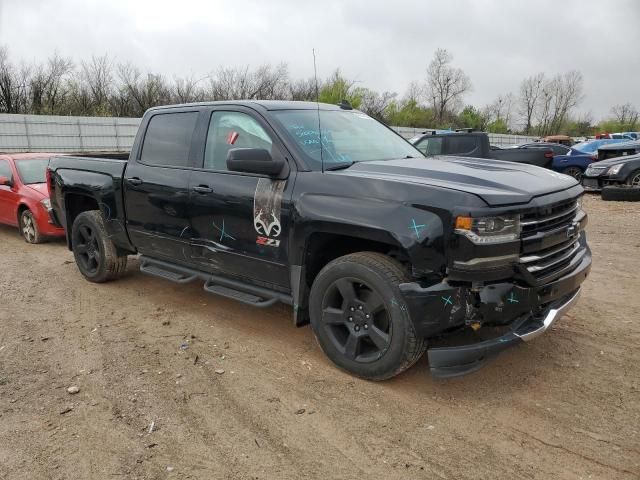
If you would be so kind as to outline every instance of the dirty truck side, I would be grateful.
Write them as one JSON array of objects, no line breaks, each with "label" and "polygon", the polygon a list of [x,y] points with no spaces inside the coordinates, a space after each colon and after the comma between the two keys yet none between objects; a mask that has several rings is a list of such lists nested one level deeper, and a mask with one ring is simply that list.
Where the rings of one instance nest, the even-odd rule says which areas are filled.
[{"label": "dirty truck side", "polygon": [[[384,125],[349,107],[290,102],[217,102],[150,109],[145,115],[128,161],[79,157],[52,158],[48,177],[55,220],[64,227],[80,272],[92,282],[112,280],[124,272],[128,255],[139,254],[140,271],[179,283],[202,281],[206,291],[261,308],[280,302],[291,305],[296,326],[310,323],[322,349],[337,366],[357,376],[375,380],[388,379],[413,365],[427,349],[432,374],[443,377],[472,372],[504,349],[531,340],[547,330],[575,302],[592,263],[584,229],[588,218],[579,203],[583,190],[573,178],[534,166],[461,157],[427,158]],[[462,343],[461,332],[482,330],[488,340]],[[449,336],[452,346],[435,348],[433,340]]]}]

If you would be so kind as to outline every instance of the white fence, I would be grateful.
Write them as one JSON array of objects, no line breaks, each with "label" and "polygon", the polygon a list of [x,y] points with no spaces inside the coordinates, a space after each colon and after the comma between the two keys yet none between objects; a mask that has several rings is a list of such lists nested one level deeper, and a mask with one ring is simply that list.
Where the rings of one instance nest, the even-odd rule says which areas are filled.
[{"label": "white fence", "polygon": [[[139,118],[86,117],[31,115],[0,114],[0,152],[20,152],[49,151],[54,152],[127,151],[131,149],[140,122]],[[506,145],[527,143],[532,141],[537,137],[532,137],[513,135],[489,134],[490,142],[497,145]],[[404,137],[408,139],[429,129],[404,127],[392,127]]]},{"label": "white fence", "polygon": [[[530,143],[540,138],[538,137],[517,135],[505,134],[498,134],[490,133],[488,134],[491,145],[518,145],[526,143]],[[426,131],[438,130],[437,129],[405,127],[391,127],[405,138],[409,139]]]},{"label": "white fence", "polygon": [[63,152],[102,151],[127,151],[131,149],[140,121],[136,118],[86,117],[31,115],[0,114],[0,152],[31,152],[40,151]]}]

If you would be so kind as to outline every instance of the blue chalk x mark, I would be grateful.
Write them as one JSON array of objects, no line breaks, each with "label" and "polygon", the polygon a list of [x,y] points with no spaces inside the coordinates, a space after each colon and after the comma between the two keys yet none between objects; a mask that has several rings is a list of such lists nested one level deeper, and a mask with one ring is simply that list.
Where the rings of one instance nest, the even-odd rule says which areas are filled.
[{"label": "blue chalk x mark", "polygon": [[416,237],[417,238],[419,238],[420,233],[421,229],[425,228],[427,226],[423,224],[416,224],[416,223],[415,219],[412,219],[412,225],[409,226],[409,229],[413,229],[415,231]]},{"label": "blue chalk x mark", "polygon": [[237,240],[232,236],[225,232],[225,227],[224,218],[222,221],[222,228],[218,227],[215,223],[215,221],[213,224],[214,228],[221,232],[220,238],[219,241],[223,241],[225,237],[229,238],[232,240]]},{"label": "blue chalk x mark", "polygon": [[441,297],[444,302],[444,306],[446,307],[448,305],[453,305],[452,297],[450,296],[446,297]]},{"label": "blue chalk x mark", "polygon": [[515,296],[514,292],[512,291],[511,291],[509,296],[507,299],[508,302],[513,304],[514,303],[519,303],[519,301]]}]

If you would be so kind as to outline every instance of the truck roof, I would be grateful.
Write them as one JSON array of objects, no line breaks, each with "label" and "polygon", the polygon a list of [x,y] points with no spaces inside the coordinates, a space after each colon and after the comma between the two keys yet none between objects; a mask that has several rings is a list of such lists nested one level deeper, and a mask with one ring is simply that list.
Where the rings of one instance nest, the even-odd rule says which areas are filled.
[{"label": "truck roof", "polygon": [[266,100],[227,100],[223,101],[213,101],[181,104],[152,107],[147,111],[154,111],[193,106],[199,106],[234,105],[245,106],[254,108],[257,106],[267,110],[339,110],[343,108],[339,105],[302,101]]}]

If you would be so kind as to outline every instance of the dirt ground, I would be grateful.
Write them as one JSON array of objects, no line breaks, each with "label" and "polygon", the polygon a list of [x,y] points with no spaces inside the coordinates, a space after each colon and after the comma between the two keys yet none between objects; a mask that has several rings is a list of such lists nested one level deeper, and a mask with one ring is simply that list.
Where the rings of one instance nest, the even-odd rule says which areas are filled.
[{"label": "dirt ground", "polygon": [[[297,479],[302,478],[503,479],[640,479],[640,204],[607,203],[592,195],[584,203],[590,215],[589,240],[594,253],[594,266],[579,304],[548,333],[531,343],[508,351],[476,374],[450,380],[435,380],[429,376],[426,357],[408,372],[389,382],[373,383],[356,379],[333,368],[315,343],[310,328],[293,328],[290,308],[255,309],[205,293],[199,284],[180,286],[140,274],[134,260],[125,279],[105,285],[88,284],[81,276],[62,242],[33,246],[25,244],[14,229],[0,226],[0,479]],[[75,396],[66,392],[71,385],[81,389]]]}]

